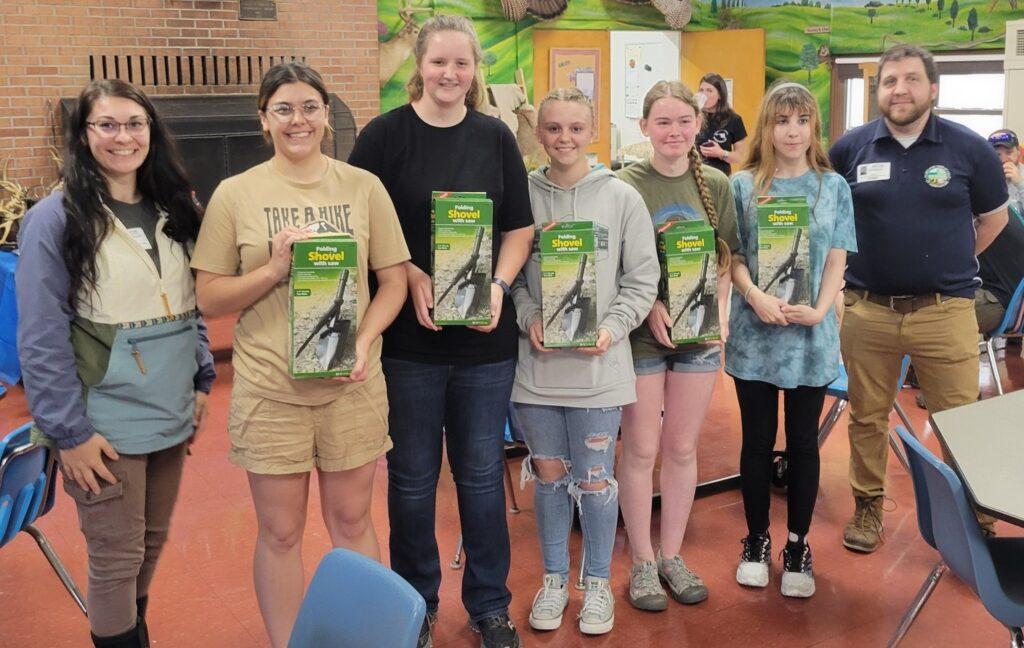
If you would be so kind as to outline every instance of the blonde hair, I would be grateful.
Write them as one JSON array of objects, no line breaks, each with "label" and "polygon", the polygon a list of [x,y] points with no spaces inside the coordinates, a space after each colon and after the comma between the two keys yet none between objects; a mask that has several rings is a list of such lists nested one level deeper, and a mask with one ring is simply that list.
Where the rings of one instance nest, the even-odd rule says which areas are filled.
[{"label": "blonde hair", "polygon": [[[702,205],[715,234],[718,271],[725,272],[731,264],[731,253],[728,246],[719,236],[719,221],[717,212],[704,176],[702,158],[695,145],[688,152],[689,165],[692,170]],[[701,120],[701,111],[693,92],[678,80],[666,81],[662,80],[656,83],[646,94],[643,103],[642,115],[644,120],[648,119],[654,103],[663,98],[671,98],[681,101],[693,109],[696,118]]]},{"label": "blonde hair", "polygon": [[537,109],[538,123],[541,115],[545,107],[549,104],[556,101],[562,101],[579,104],[585,106],[588,110],[590,115],[591,125],[594,126],[595,114],[593,105],[589,98],[581,91],[577,88],[554,88],[548,92],[538,105]]},{"label": "blonde hair", "polygon": [[406,88],[410,102],[418,101],[423,95],[424,85],[420,69],[430,38],[437,33],[448,31],[462,33],[468,36],[473,53],[475,69],[473,81],[465,99],[465,106],[478,111],[487,103],[483,73],[479,66],[483,56],[483,51],[478,36],[471,20],[463,16],[440,14],[428,19],[422,26],[415,43],[413,51],[415,60],[415,67],[412,75],[406,84]]},{"label": "blonde hair", "polygon": [[806,153],[808,165],[820,177],[832,168],[821,141],[822,129],[819,106],[815,98],[807,88],[799,83],[777,81],[769,89],[762,100],[747,157],[742,168],[751,172],[754,178],[755,193],[766,193],[776,170],[776,154],[773,137],[775,121],[780,115],[798,114],[807,113],[810,118],[812,134],[811,143]]}]

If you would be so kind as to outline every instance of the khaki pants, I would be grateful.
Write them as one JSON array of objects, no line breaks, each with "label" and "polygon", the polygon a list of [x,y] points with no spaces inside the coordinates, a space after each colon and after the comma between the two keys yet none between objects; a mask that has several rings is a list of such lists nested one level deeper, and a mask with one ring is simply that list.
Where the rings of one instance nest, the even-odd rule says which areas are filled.
[{"label": "khaki pants", "polygon": [[103,487],[98,495],[82,489],[72,480],[64,479],[64,490],[75,500],[88,552],[88,616],[92,633],[102,637],[120,634],[132,628],[136,622],[136,599],[147,595],[157,561],[168,535],[169,525],[180,482],[187,443],[183,443],[164,450],[144,455],[120,455],[118,460],[112,461],[104,457],[104,461],[117,480],[113,485],[100,480]]},{"label": "khaki pants", "polygon": [[955,298],[905,314],[867,301],[849,291],[844,296],[845,313],[840,333],[842,353],[849,378],[850,417],[849,438],[851,448],[850,481],[854,496],[883,496],[888,452],[887,438],[890,412],[896,395],[902,358],[906,354],[911,355],[927,409],[933,413],[976,401],[979,393],[979,369],[978,328],[973,299]]}]

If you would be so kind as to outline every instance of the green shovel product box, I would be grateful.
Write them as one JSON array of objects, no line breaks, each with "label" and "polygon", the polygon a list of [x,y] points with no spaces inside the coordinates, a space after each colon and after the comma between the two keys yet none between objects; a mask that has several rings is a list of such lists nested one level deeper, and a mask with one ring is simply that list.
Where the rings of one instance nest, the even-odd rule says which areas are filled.
[{"label": "green shovel product box", "polygon": [[349,376],[355,363],[355,342],[357,326],[359,283],[357,241],[350,236],[338,234],[315,235],[293,243],[293,257],[289,289],[290,301],[290,371],[293,378],[317,378]]},{"label": "green shovel product box", "polygon": [[432,272],[434,297],[433,320],[436,325],[486,325],[490,323],[490,287],[492,279],[492,241],[493,205],[483,192],[434,192],[432,198],[431,220],[432,224]]},{"label": "green shovel product box", "polygon": [[717,292],[717,258],[714,230],[702,221],[673,221],[660,227],[658,231],[658,247],[662,273],[660,291],[660,297],[667,307],[671,321],[670,339],[676,344],[694,343],[720,339]]},{"label": "green shovel product box", "polygon": [[759,196],[757,200],[758,240],[758,288],[770,295],[774,295],[789,305],[810,304],[809,243],[809,213],[806,196]]},{"label": "green shovel product box", "polygon": [[544,346],[552,348],[567,347],[594,347],[597,342],[597,304],[595,254],[595,224],[588,221],[550,222],[541,228],[539,240]]}]

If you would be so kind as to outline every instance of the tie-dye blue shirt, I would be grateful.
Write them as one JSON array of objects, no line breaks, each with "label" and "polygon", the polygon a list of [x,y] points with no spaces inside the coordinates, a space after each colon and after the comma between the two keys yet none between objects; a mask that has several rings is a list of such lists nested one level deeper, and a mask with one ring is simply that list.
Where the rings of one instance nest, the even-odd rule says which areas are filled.
[{"label": "tie-dye blue shirt", "polygon": [[[831,308],[821,322],[812,327],[792,324],[786,326],[770,325],[762,322],[740,294],[734,292],[730,315],[730,333],[725,349],[727,373],[741,379],[767,382],[786,389],[802,386],[821,386],[829,384],[838,376],[839,352],[838,323],[835,310]],[[812,305],[816,303],[827,254],[835,248],[856,252],[857,248],[850,188],[843,177],[830,171],[821,176],[810,171],[797,178],[775,178],[767,194],[782,196],[806,195],[810,207],[810,292]],[[752,173],[745,171],[735,175],[731,180],[737,208],[737,221],[741,252],[755,284],[758,278],[757,219]]]}]

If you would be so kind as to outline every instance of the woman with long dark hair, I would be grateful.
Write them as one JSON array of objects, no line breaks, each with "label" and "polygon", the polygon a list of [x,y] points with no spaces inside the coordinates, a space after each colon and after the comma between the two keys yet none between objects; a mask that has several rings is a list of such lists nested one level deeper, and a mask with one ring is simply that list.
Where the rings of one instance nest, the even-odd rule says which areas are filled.
[{"label": "woman with long dark hair", "polygon": [[27,395],[38,433],[57,446],[66,492],[75,500],[89,555],[88,611],[93,643],[98,647],[148,647],[145,613],[149,586],[168,531],[188,444],[203,422],[207,395],[215,374],[204,327],[197,314],[189,255],[202,217],[171,142],[151,102],[140,90],[118,79],[91,82],[82,92],[66,126],[67,152],[62,174],[63,190],[54,192],[28,212],[20,238],[21,256],[17,272],[18,344]]},{"label": "woman with long dark hair", "polygon": [[703,124],[696,141],[704,162],[730,176],[732,164],[742,164],[745,154],[747,133],[742,119],[730,105],[728,87],[723,76],[713,72],[703,75],[698,90],[698,102],[701,106]]}]

